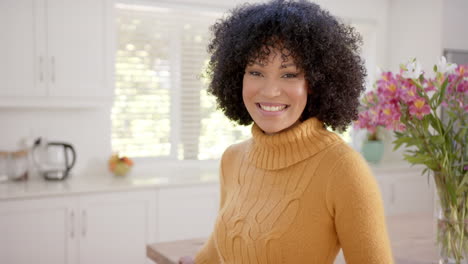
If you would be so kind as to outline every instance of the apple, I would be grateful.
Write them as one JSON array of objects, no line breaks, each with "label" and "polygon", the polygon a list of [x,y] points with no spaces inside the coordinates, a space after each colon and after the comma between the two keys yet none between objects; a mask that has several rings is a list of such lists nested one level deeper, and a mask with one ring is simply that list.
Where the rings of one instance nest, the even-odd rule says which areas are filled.
[{"label": "apple", "polygon": [[114,154],[109,158],[108,162],[108,166],[110,171],[117,175],[121,176],[127,174],[130,169],[133,165],[133,161],[129,158],[124,156],[122,157],[121,158],[118,154]]}]

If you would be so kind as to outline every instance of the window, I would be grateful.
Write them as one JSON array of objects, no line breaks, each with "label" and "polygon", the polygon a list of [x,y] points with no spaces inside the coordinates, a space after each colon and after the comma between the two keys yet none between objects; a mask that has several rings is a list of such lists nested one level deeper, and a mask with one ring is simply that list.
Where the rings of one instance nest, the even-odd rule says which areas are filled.
[{"label": "window", "polygon": [[[201,76],[209,58],[206,49],[210,36],[209,27],[223,14],[199,8],[164,5],[149,5],[117,4],[115,9],[116,17],[117,47],[115,71],[116,85],[115,100],[112,110],[112,149],[130,157],[152,157],[176,160],[202,160],[219,159],[227,146],[250,137],[250,127],[238,126],[229,121],[216,107],[215,99],[206,93],[207,81]],[[364,41],[363,53],[368,69],[375,68],[375,27],[366,27],[365,23],[354,24],[363,35]],[[342,136],[350,144],[354,138],[349,128]]]},{"label": "window", "polygon": [[201,76],[209,58],[206,49],[210,36],[209,28],[221,14],[213,12],[195,10],[179,7],[163,7],[116,4],[117,48],[115,73],[116,81],[115,103],[112,110],[112,149],[132,157],[154,157],[178,159],[218,159],[229,144],[249,138],[250,127],[236,126],[216,110],[215,99],[206,93],[207,81]]}]

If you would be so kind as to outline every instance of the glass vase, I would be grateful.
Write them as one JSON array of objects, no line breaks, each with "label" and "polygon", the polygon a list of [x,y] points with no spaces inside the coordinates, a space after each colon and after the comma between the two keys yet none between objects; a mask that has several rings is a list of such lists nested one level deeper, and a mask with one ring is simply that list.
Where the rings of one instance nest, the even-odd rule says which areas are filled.
[{"label": "glass vase", "polygon": [[437,225],[436,236],[439,253],[439,260],[438,264],[468,264],[468,212],[466,200],[466,193],[461,193],[459,198],[455,192],[450,192],[443,180],[443,176],[435,172],[434,177],[437,189],[436,206],[436,217]]},{"label": "glass vase", "polygon": [[467,224],[466,220],[462,221],[455,220],[447,218],[441,211],[437,219],[437,238],[439,253],[439,264],[468,264],[467,254],[468,250],[468,241]]}]

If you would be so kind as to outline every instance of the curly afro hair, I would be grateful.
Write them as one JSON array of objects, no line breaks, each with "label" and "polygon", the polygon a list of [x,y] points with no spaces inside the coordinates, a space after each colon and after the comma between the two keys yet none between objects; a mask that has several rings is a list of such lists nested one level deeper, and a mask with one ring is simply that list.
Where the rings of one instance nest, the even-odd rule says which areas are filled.
[{"label": "curly afro hair", "polygon": [[358,33],[351,27],[341,23],[327,11],[323,10],[316,4],[306,1],[295,1],[275,0],[267,3],[251,4],[244,4],[232,10],[230,15],[218,21],[210,28],[214,34],[207,51],[211,54],[207,72],[211,80],[207,91],[216,97],[218,106],[228,118],[242,125],[250,125],[253,121],[243,102],[242,91],[243,78],[246,66],[255,61],[265,61],[271,49],[278,49],[284,62],[291,57],[299,68],[304,72],[310,93],[307,99],[307,103],[301,117],[302,121],[312,117],[316,117],[334,130],[344,131],[350,123],[358,118],[359,97],[365,89],[365,80],[366,72],[359,54],[359,47],[362,41]]}]

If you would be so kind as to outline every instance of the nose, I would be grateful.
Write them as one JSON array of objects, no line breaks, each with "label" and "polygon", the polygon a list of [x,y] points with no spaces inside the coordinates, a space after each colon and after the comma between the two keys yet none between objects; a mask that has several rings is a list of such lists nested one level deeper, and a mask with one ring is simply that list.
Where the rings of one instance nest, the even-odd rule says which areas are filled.
[{"label": "nose", "polygon": [[265,80],[261,88],[261,95],[262,95],[267,98],[273,98],[279,96],[281,93],[281,88],[279,83],[275,80]]}]

